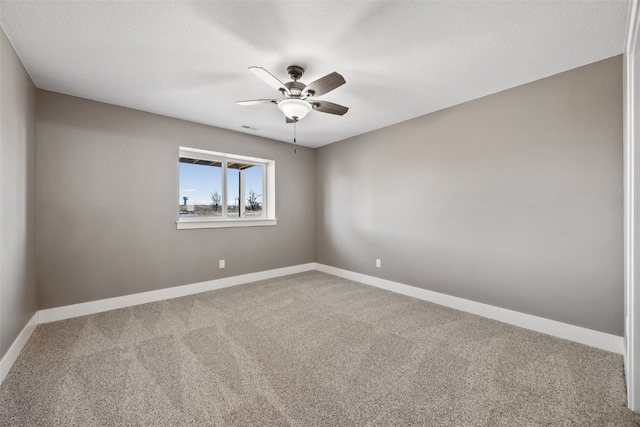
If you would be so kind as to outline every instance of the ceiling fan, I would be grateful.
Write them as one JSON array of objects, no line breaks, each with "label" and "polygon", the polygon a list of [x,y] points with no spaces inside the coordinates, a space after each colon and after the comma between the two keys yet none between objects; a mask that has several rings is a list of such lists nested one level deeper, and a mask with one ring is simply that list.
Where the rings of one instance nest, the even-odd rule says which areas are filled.
[{"label": "ceiling fan", "polygon": [[347,107],[326,101],[314,99],[315,96],[320,96],[329,92],[346,83],[342,75],[336,72],[331,73],[307,85],[299,81],[305,71],[302,66],[292,65],[286,69],[292,81],[284,83],[263,68],[253,66],[248,69],[270,86],[279,91],[285,97],[281,99],[262,99],[242,101],[237,101],[238,105],[246,106],[273,103],[284,113],[287,123],[294,123],[305,117],[311,110],[338,115],[343,115],[348,111]]}]

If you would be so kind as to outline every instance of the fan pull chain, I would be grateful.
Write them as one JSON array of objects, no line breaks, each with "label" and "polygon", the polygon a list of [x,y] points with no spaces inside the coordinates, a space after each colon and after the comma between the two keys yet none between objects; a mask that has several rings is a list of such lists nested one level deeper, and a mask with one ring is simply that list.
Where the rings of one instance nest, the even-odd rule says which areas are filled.
[{"label": "fan pull chain", "polygon": [[293,124],[294,126],[294,140],[293,138],[294,146],[293,151],[295,155],[297,153],[296,148],[296,142],[297,144],[296,137],[296,128],[297,120],[295,120]]}]

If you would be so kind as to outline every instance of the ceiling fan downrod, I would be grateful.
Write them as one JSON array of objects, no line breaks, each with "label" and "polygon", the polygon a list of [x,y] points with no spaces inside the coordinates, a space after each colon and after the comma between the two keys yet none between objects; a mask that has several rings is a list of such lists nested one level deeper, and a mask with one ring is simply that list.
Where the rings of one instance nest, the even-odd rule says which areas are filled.
[{"label": "ceiling fan downrod", "polygon": [[300,79],[304,73],[304,68],[300,66],[294,65],[290,65],[292,66],[287,67],[287,71],[290,77],[293,81],[296,81]]}]

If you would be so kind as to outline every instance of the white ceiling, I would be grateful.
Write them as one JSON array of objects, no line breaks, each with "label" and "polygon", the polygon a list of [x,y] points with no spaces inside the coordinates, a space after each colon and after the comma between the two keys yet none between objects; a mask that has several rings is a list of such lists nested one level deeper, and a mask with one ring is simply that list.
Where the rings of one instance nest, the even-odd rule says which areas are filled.
[{"label": "white ceiling", "polygon": [[[335,70],[344,76],[348,83],[318,98],[350,107],[343,117],[313,111],[297,125],[298,144],[318,147],[622,53],[629,6],[629,0],[615,1],[311,1],[11,1],[0,0],[0,21],[37,87],[49,90],[284,141],[292,142],[293,130],[275,105],[237,106],[234,101],[261,98],[276,98],[280,95],[246,69],[250,66],[262,66],[283,81],[289,81],[285,68],[293,63],[308,69],[301,81],[307,84]],[[258,129],[244,131],[243,125]]]}]

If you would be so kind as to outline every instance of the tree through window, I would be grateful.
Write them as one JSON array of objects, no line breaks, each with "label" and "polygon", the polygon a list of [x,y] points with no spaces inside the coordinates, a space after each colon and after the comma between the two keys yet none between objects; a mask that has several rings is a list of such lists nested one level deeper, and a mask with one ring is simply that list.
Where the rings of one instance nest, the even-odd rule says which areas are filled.
[{"label": "tree through window", "polygon": [[[267,206],[274,203],[273,191],[273,182],[275,174],[275,162],[269,160],[245,157],[196,149],[181,147],[179,157],[179,173],[178,222],[218,220],[275,219],[275,210],[273,206],[267,210]],[[184,228],[198,228],[192,226]]]}]

